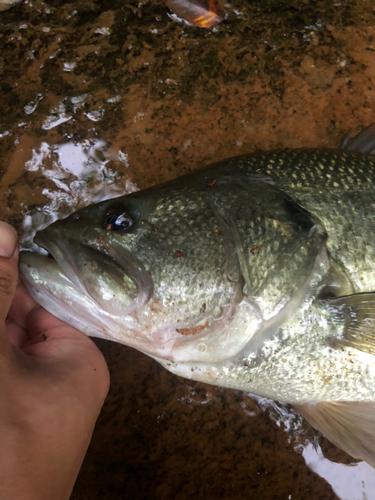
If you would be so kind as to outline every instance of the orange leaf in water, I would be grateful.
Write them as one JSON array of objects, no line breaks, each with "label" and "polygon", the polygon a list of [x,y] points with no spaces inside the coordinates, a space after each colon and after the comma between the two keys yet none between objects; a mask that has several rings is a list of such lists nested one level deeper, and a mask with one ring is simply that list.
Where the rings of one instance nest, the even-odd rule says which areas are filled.
[{"label": "orange leaf in water", "polygon": [[223,20],[223,13],[218,0],[165,0],[165,2],[171,11],[179,17],[196,26],[204,28],[209,28],[219,23]]}]

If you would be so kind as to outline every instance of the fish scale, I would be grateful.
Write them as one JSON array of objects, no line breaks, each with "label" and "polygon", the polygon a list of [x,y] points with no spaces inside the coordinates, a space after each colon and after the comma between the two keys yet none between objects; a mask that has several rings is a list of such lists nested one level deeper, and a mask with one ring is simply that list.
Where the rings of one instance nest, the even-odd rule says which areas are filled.
[{"label": "fish scale", "polygon": [[[342,151],[324,151],[298,150],[292,151],[257,154],[224,162],[223,166],[234,173],[237,169],[244,170],[251,175],[268,173],[276,185],[295,199],[308,211],[316,215],[329,234],[327,248],[334,259],[342,263],[348,278],[353,285],[355,292],[375,291],[375,273],[369,273],[369,266],[375,266],[375,213],[373,209],[375,177],[375,161],[371,156]],[[212,165],[213,171],[216,165]]]}]

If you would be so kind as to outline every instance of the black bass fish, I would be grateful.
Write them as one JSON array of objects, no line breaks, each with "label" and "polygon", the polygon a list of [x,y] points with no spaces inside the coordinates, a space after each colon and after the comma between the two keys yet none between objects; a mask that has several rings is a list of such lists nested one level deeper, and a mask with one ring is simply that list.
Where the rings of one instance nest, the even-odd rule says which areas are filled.
[{"label": "black bass fish", "polygon": [[20,261],[21,274],[35,299],[53,314],[87,334],[116,341],[133,347],[151,356],[172,372],[187,378],[246,391],[292,404],[317,428],[336,444],[354,457],[363,459],[375,467],[375,162],[368,152],[375,148],[375,124],[346,142],[343,150],[296,150],[256,153],[230,159],[164,184],[87,207],[37,233],[34,241],[49,252],[49,256],[23,252]]}]

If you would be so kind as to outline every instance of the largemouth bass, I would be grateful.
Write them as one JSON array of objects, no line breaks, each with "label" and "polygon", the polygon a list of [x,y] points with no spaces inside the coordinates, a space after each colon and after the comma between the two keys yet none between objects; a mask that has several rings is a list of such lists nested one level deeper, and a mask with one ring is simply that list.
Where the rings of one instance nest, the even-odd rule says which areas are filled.
[{"label": "largemouth bass", "polygon": [[363,459],[375,466],[375,159],[368,154],[374,148],[375,126],[370,126],[353,139],[346,140],[343,150],[296,150],[250,154],[230,159],[164,184],[87,207],[37,233],[34,241],[49,252],[49,256],[23,252],[20,259],[21,274],[35,299],[52,313],[88,335],[113,340],[133,347],[151,356],[172,372],[187,378],[245,391],[293,404],[310,422],[336,444],[354,457]]}]

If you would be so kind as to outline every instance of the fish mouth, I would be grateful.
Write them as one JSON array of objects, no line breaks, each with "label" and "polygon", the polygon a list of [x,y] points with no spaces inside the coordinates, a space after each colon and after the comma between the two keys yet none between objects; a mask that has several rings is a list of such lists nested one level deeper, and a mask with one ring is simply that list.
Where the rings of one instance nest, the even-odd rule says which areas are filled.
[{"label": "fish mouth", "polygon": [[90,297],[95,301],[100,309],[109,314],[121,317],[126,316],[136,309],[142,308],[152,295],[153,287],[151,276],[144,268],[143,264],[125,248],[113,241],[109,242],[101,236],[100,243],[82,243],[76,240],[68,238],[62,239],[44,231],[37,233],[34,239],[35,243],[46,250],[49,254],[49,258],[53,258],[66,276],[78,291]]},{"label": "fish mouth", "polygon": [[133,330],[138,329],[132,313],[144,306],[153,294],[153,280],[140,261],[118,243],[100,237],[100,244],[83,243],[78,240],[64,236],[63,238],[49,228],[35,235],[34,241],[37,245],[47,251],[49,255],[43,255],[30,252],[20,252],[20,275],[31,293],[39,303],[57,317],[86,333],[92,336],[108,338],[109,325],[115,330],[126,327]]},{"label": "fish mouth", "polygon": [[57,243],[45,237],[42,232],[38,232],[33,241],[41,248],[48,252],[47,259],[53,259],[57,265],[61,268],[61,270],[76,288],[82,292],[87,294],[87,291],[78,277],[78,269],[74,264],[74,260],[66,257],[69,255],[67,240],[64,242],[60,241]]}]

